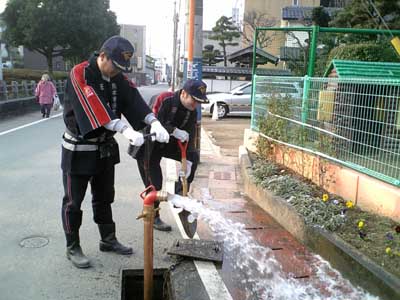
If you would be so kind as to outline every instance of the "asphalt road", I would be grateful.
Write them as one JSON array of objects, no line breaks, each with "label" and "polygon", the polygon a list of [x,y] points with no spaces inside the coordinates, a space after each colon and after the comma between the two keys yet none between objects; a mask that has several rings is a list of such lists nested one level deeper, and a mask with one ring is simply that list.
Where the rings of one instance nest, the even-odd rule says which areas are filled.
[{"label": "asphalt road", "polygon": [[[141,211],[141,201],[138,194],[144,189],[135,162],[126,153],[127,143],[121,135],[116,135],[120,146],[121,162],[116,168],[116,195],[113,207],[114,219],[117,225],[117,237],[124,243],[134,248],[135,254],[126,258],[112,254],[99,252],[98,247],[99,236],[96,224],[92,220],[90,192],[88,191],[82,208],[84,212],[81,230],[81,243],[84,251],[91,259],[93,267],[86,270],[78,270],[65,258],[65,241],[61,223],[61,204],[63,192],[60,166],[61,138],[64,128],[62,117],[53,112],[53,117],[42,121],[39,112],[0,121],[0,299],[8,300],[65,299],[120,299],[120,273],[123,268],[143,268],[143,223],[135,219]],[[171,263],[165,252],[172,240],[180,235],[168,207],[164,205],[161,215],[168,222],[173,225],[173,233],[155,232],[155,267],[167,267]],[[146,100],[154,94],[167,89],[166,84],[139,88]],[[29,126],[13,130],[24,125]]]}]

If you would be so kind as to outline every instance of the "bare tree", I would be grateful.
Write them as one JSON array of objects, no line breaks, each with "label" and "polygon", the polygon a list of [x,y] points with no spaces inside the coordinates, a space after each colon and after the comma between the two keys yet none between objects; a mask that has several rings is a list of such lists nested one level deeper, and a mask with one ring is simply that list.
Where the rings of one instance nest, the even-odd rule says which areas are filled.
[{"label": "bare tree", "polygon": [[311,35],[308,31],[308,38],[303,41],[297,36],[295,32],[287,32],[287,35],[291,37],[295,42],[300,51],[292,56],[290,55],[286,58],[289,68],[295,75],[299,76],[303,76],[307,74],[309,56],[310,48],[310,43]]},{"label": "bare tree", "polygon": [[[277,24],[277,20],[268,16],[268,14],[264,13],[260,13],[256,11],[250,11],[244,15],[242,36],[246,44],[253,45],[254,33],[257,27],[272,27]],[[266,31],[259,31],[257,38],[257,47],[261,48],[265,48],[269,46],[273,39],[273,33]]]}]

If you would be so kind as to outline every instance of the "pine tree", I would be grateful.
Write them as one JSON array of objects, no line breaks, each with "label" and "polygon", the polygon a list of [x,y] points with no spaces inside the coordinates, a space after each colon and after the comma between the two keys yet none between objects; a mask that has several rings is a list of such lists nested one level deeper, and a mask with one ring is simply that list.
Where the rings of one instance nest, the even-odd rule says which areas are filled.
[{"label": "pine tree", "polygon": [[225,16],[223,16],[216,21],[216,26],[212,28],[213,33],[210,37],[210,39],[219,41],[219,45],[222,47],[224,62],[224,66],[227,67],[227,59],[226,46],[235,46],[239,44],[236,42],[232,42],[234,38],[240,37],[240,33],[237,27],[232,23],[232,19]]}]

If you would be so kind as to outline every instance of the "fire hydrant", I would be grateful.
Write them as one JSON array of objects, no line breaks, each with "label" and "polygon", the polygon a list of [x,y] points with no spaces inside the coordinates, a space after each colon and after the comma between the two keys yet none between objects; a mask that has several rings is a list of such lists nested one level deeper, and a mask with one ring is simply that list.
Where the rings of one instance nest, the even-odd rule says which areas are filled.
[{"label": "fire hydrant", "polygon": [[154,201],[167,201],[168,196],[167,192],[161,191],[157,191],[153,185],[149,185],[140,195],[143,200],[143,209],[142,214],[137,217],[137,219],[143,218],[144,224],[144,300],[152,300],[153,284],[153,227],[155,211],[154,206]]}]

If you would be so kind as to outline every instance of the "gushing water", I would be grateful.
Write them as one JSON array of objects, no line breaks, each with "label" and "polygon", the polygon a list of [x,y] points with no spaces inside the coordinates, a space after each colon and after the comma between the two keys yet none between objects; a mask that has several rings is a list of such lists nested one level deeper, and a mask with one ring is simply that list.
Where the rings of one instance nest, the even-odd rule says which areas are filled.
[{"label": "gushing water", "polygon": [[311,263],[316,272],[312,279],[306,281],[292,278],[283,272],[280,264],[276,259],[273,252],[270,248],[261,246],[256,242],[245,228],[244,224],[227,219],[215,207],[217,202],[213,200],[207,189],[203,189],[202,202],[177,195],[170,195],[168,199],[174,206],[192,212],[188,221],[193,221],[197,218],[207,223],[215,238],[224,242],[225,255],[231,257],[233,271],[232,275],[239,281],[241,289],[245,291],[246,299],[257,300],[265,299],[280,300],[377,300],[378,298],[369,294],[360,288],[354,286],[347,280],[343,278],[339,272],[333,269],[327,261],[323,260],[320,256],[314,255]]}]

